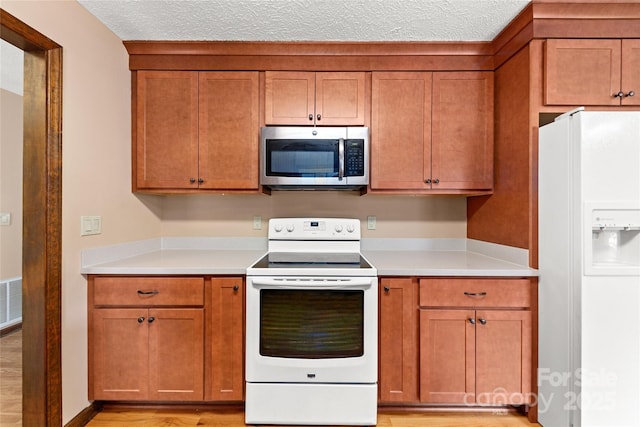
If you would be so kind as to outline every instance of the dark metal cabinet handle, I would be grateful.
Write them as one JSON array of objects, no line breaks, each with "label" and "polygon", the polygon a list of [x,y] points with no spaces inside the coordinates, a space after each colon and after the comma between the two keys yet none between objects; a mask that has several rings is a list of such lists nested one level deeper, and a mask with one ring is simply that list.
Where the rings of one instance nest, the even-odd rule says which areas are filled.
[{"label": "dark metal cabinet handle", "polygon": [[238,285],[234,285],[233,287],[233,291],[236,292],[239,290],[239,286]]},{"label": "dark metal cabinet handle", "polygon": [[487,321],[486,319],[480,318],[479,320],[480,324],[485,325],[486,325]]},{"label": "dark metal cabinet handle", "polygon": [[192,177],[189,181],[191,182],[189,183],[193,183],[192,184],[196,182],[196,179]]},{"label": "dark metal cabinet handle", "polygon": [[200,184],[204,183],[204,179],[203,178],[199,178],[198,181],[199,185]]},{"label": "dark metal cabinet handle", "polygon": [[628,92],[625,96],[627,97],[631,97],[635,96],[635,92],[633,91]]},{"label": "dark metal cabinet handle", "polygon": [[309,114],[309,115],[308,117],[311,122],[313,119],[313,114]]},{"label": "dark metal cabinet handle", "polygon": [[321,119],[321,114],[317,114],[317,120],[320,121]]},{"label": "dark metal cabinet handle", "polygon": [[615,98],[623,98],[625,96],[624,92],[620,91],[612,96]]},{"label": "dark metal cabinet handle", "polygon": [[156,320],[155,317],[149,317],[148,320],[149,323],[152,323]]},{"label": "dark metal cabinet handle", "polygon": [[438,178],[437,178],[433,180],[434,185],[435,184],[439,184],[439,182],[440,182]]},{"label": "dark metal cabinet handle", "polygon": [[487,292],[479,292],[477,293],[467,292],[465,290],[464,295],[474,298],[479,298],[483,297],[487,295]]},{"label": "dark metal cabinet handle", "polygon": [[471,324],[475,325],[476,323],[476,322],[475,318],[469,318],[468,320],[470,324]]},{"label": "dark metal cabinet handle", "polygon": [[426,185],[427,184],[431,184],[432,182],[431,178],[429,178],[425,180]]},{"label": "dark metal cabinet handle", "polygon": [[138,318],[137,321],[139,323],[143,323],[145,319],[146,318],[142,316]]},{"label": "dark metal cabinet handle", "polygon": [[390,292],[390,288],[388,286],[384,286],[384,288],[383,288],[385,293],[389,293]]},{"label": "dark metal cabinet handle", "polygon": [[154,295],[159,294],[159,290],[153,290],[149,291],[137,290],[137,293],[140,295]]}]

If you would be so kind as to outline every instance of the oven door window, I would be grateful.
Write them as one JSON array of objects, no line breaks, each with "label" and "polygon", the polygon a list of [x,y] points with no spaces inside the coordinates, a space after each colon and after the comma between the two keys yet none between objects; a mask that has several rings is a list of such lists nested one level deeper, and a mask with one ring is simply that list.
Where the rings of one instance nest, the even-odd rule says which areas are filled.
[{"label": "oven door window", "polygon": [[262,289],[260,295],[260,354],[264,356],[290,358],[316,359],[360,357],[364,352],[364,290],[274,290]]},{"label": "oven door window", "polygon": [[292,177],[337,177],[339,172],[339,140],[322,140],[266,140],[266,176]]}]

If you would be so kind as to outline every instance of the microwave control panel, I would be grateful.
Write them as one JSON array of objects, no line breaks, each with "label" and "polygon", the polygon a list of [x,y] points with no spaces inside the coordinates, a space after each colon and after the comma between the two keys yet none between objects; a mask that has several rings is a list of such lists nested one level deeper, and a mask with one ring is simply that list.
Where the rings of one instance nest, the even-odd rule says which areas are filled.
[{"label": "microwave control panel", "polygon": [[364,176],[364,164],[365,160],[364,147],[364,140],[346,140],[345,143],[346,159],[345,172],[345,176]]}]

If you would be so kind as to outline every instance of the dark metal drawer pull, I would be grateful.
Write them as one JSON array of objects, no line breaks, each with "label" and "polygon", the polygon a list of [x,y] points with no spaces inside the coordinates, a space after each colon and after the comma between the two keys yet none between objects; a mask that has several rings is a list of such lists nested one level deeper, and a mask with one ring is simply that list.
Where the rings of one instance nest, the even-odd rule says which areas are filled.
[{"label": "dark metal drawer pull", "polygon": [[140,295],[152,295],[159,294],[159,290],[155,290],[147,291],[137,290],[137,293]]},{"label": "dark metal drawer pull", "polygon": [[487,295],[487,292],[479,292],[477,293],[467,292],[465,290],[464,295],[475,298],[479,298],[483,297]]}]

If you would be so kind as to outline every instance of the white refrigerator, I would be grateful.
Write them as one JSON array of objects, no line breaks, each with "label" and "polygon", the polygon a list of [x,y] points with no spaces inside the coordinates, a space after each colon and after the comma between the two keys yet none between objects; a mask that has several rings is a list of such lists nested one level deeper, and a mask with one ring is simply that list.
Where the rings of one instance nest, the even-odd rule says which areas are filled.
[{"label": "white refrigerator", "polygon": [[581,108],[559,116],[553,123],[541,127],[539,131],[538,193],[539,230],[539,322],[538,405],[539,423],[545,427],[640,427],[640,112],[586,112]]}]

